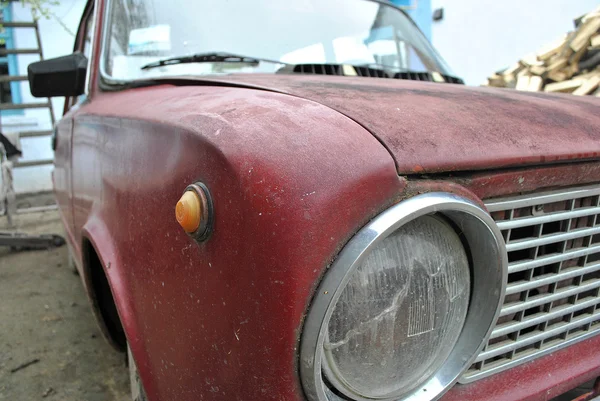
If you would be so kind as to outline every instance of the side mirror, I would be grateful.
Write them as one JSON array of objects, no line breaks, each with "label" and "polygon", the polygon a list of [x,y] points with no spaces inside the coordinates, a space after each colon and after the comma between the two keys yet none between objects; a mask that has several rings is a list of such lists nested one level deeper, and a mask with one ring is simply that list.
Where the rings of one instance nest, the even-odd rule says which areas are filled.
[{"label": "side mirror", "polygon": [[36,97],[73,96],[78,96],[84,93],[88,59],[81,52],[77,52],[70,55],[41,61],[29,64],[28,69],[28,77],[31,94]]}]

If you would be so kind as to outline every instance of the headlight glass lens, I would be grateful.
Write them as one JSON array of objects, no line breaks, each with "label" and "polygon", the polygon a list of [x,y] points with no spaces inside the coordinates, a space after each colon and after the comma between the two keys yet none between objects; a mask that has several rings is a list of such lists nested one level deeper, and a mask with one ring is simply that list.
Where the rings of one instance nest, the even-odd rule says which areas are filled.
[{"label": "headlight glass lens", "polygon": [[326,375],[335,387],[347,394],[371,398],[380,398],[404,394],[419,386],[432,376],[446,360],[458,339],[466,317],[470,294],[470,270],[467,254],[456,232],[448,223],[434,215],[421,217],[404,225],[374,248],[353,273],[335,305],[325,333],[323,366]]}]

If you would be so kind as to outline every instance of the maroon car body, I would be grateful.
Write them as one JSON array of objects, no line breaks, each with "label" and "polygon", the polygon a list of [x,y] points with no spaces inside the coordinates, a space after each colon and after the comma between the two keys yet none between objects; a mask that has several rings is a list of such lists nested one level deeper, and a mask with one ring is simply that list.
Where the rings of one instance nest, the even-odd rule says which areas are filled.
[{"label": "maroon car body", "polygon": [[[387,79],[295,75],[243,74],[172,79],[158,85],[115,91],[102,90],[98,68],[103,13],[96,14],[89,100],[69,108],[57,127],[54,187],[69,244],[103,331],[117,348],[124,345],[114,318],[101,306],[109,296],[98,282],[104,273],[149,400],[305,400],[298,370],[298,349],[305,316],[321,277],[348,240],[365,224],[392,205],[415,194],[436,191],[456,193],[483,205],[482,199],[590,183],[600,183],[600,104],[598,99],[521,93],[505,90]],[[447,400],[547,400],[600,375],[600,337],[595,337],[470,384],[456,384],[442,399]],[[210,240],[200,243],[184,233],[174,217],[174,207],[186,186],[199,180],[209,187],[214,204],[214,228]],[[79,35],[80,45],[86,26],[83,22]]]}]

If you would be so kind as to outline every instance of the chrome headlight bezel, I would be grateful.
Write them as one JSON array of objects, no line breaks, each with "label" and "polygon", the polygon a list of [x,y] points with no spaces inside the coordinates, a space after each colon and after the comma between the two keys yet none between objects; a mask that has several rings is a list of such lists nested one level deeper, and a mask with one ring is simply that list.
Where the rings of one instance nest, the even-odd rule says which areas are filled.
[{"label": "chrome headlight bezel", "polygon": [[[472,288],[469,306],[461,334],[449,356],[436,373],[420,386],[403,396],[405,400],[422,401],[434,399],[449,389],[471,364],[487,341],[500,312],[506,287],[508,262],[503,238],[495,223],[486,211],[471,201],[453,194],[440,192],[419,195],[398,203],[378,216],[364,227],[347,243],[323,278],[314,297],[305,321],[300,344],[300,374],[305,393],[310,401],[332,401],[340,398],[327,389],[322,376],[323,345],[328,323],[335,305],[352,274],[373,248],[403,225],[424,215],[439,214],[452,222],[460,230],[471,259]],[[357,394],[354,400],[368,400]],[[385,401],[399,398],[378,398]]]}]

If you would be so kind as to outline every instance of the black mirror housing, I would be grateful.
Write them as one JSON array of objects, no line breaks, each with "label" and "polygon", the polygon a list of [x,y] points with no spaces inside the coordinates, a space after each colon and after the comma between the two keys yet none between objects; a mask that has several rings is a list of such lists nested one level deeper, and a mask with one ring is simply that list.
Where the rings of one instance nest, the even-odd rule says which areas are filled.
[{"label": "black mirror housing", "polygon": [[81,52],[77,52],[70,55],[41,61],[29,64],[28,69],[28,77],[31,94],[35,97],[78,96],[84,93],[87,69],[87,59]]}]

